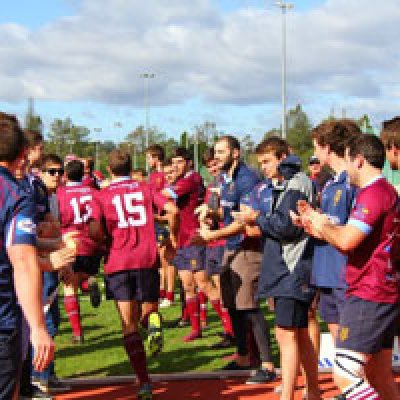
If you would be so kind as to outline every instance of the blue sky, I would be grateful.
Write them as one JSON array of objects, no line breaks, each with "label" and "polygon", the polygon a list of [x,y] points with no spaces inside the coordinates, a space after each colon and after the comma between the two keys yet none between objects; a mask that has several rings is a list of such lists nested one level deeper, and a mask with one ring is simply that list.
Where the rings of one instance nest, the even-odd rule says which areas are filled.
[{"label": "blue sky", "polygon": [[[150,0],[146,3],[132,0],[17,0],[3,3],[0,18],[0,50],[3,62],[0,66],[0,109],[23,117],[29,96],[35,97],[35,108],[47,125],[55,118],[71,117],[76,124],[82,124],[92,129],[101,126],[103,139],[122,140],[125,135],[145,119],[143,104],[144,91],[140,73],[146,71],[156,72],[157,77],[149,83],[150,124],[174,136],[207,120],[216,121],[218,130],[240,134],[250,133],[257,141],[266,130],[280,125],[280,15],[273,1],[257,0]],[[371,115],[376,125],[397,111],[400,93],[397,73],[399,66],[396,38],[400,35],[398,21],[400,16],[396,0],[388,0],[384,9],[377,0],[366,3],[361,0],[293,1],[295,8],[288,17],[288,91],[289,107],[301,102],[315,124],[334,108],[339,116],[344,108],[349,117],[358,117],[365,112]],[[122,129],[113,127],[117,121],[122,123]]]}]

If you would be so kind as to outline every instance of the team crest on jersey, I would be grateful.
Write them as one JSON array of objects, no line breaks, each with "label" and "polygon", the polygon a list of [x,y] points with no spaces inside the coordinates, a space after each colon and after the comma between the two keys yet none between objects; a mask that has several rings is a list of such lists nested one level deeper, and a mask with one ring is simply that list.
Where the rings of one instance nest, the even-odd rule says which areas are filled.
[{"label": "team crest on jersey", "polygon": [[363,219],[370,213],[369,209],[368,209],[361,204],[357,204],[359,205],[356,205],[356,209],[354,211],[354,215],[359,218],[362,219]]},{"label": "team crest on jersey", "polygon": [[336,191],[334,198],[334,206],[338,206],[337,205],[341,198],[342,194],[342,190],[340,189]]},{"label": "team crest on jersey", "polygon": [[197,260],[195,259],[191,259],[190,264],[191,262],[191,267],[194,268],[197,266]]},{"label": "team crest on jersey", "polygon": [[342,341],[342,342],[348,339],[349,335],[349,328],[347,327],[342,327],[344,326],[340,327],[339,334],[340,341]]}]

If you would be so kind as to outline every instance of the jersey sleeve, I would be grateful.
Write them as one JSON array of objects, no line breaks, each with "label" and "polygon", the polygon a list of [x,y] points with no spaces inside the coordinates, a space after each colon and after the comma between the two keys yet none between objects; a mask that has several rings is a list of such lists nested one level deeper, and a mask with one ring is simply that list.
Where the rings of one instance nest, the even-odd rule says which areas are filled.
[{"label": "jersey sleeve", "polygon": [[156,207],[159,210],[163,210],[165,205],[169,200],[168,198],[161,194],[162,193],[158,191],[151,187],[151,191],[152,195],[153,203]]},{"label": "jersey sleeve", "polygon": [[371,195],[371,191],[367,190],[359,193],[358,197],[356,197],[355,203],[350,215],[348,222],[348,224],[357,228],[365,234],[368,235],[373,231],[374,227],[381,218],[384,211],[381,199],[377,199],[376,196]]},{"label": "jersey sleeve", "polygon": [[7,248],[14,245],[29,245],[36,246],[36,232],[35,215],[36,209],[33,195],[27,194],[20,197],[6,221],[5,236]]},{"label": "jersey sleeve", "polygon": [[177,197],[178,197],[182,196],[191,192],[195,189],[195,183],[196,185],[195,180],[184,177],[184,178],[178,180],[173,187],[172,190],[176,196]]}]

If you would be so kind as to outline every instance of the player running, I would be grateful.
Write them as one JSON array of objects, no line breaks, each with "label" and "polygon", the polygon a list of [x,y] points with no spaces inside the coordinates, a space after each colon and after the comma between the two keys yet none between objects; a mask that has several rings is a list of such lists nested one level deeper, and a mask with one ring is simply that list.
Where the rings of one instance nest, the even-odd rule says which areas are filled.
[{"label": "player running", "polygon": [[57,193],[56,192],[62,235],[72,231],[78,231],[79,249],[78,256],[73,266],[74,276],[74,282],[70,285],[64,285],[64,304],[73,332],[72,343],[77,344],[82,344],[84,340],[81,323],[79,302],[77,292],[80,283],[84,280],[88,279],[90,297],[92,305],[97,308],[101,300],[101,295],[97,284],[96,277],[99,271],[101,259],[102,255],[98,246],[89,235],[89,222],[91,215],[91,205],[94,194],[98,191],[93,186],[84,184],[82,181],[84,174],[84,166],[82,162],[78,160],[72,160],[66,164],[65,169],[66,184],[58,188]]},{"label": "player running", "polygon": [[[115,150],[110,154],[108,168],[112,178],[110,185],[95,196],[93,203],[92,221],[90,227],[92,237],[98,242],[109,241],[109,255],[104,268],[107,299],[114,300],[121,319],[124,345],[132,366],[138,378],[140,387],[137,398],[144,400],[152,399],[152,390],[147,368],[146,357],[143,341],[138,331],[139,325],[140,303],[157,303],[159,292],[159,276],[158,269],[159,263],[155,238],[153,206],[165,211],[170,218],[171,243],[175,242],[177,227],[178,210],[175,205],[159,193],[152,190],[151,186],[144,182],[133,181],[130,177],[131,169],[131,159],[129,154],[121,150]],[[153,331],[153,318],[158,324],[159,314],[154,312],[142,317],[142,323],[146,318],[149,322],[150,338],[161,339],[161,333]]]}]

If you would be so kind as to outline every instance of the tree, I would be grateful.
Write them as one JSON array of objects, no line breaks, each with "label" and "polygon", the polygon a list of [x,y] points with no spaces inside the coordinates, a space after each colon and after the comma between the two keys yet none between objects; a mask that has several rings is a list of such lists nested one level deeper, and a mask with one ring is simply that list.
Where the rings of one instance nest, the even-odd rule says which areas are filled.
[{"label": "tree", "polygon": [[55,119],[51,124],[50,131],[48,134],[48,150],[55,152],[63,157],[68,153],[75,153],[80,156],[83,156],[86,148],[94,146],[89,141],[89,136],[90,132],[88,128],[81,126],[73,125],[71,118],[63,119]]},{"label": "tree", "polygon": [[255,147],[255,143],[252,138],[251,135],[247,134],[245,136],[241,138],[240,142],[242,151],[243,157],[246,162],[249,162],[249,157],[254,151]]},{"label": "tree", "polygon": [[294,108],[288,111],[288,123],[287,140],[289,145],[293,150],[293,152],[301,158],[303,162],[303,165],[307,165],[309,157],[313,154],[313,146],[312,139],[310,134],[312,127],[312,125],[306,113],[302,109],[301,105],[299,104]]},{"label": "tree", "polygon": [[27,129],[38,132],[42,132],[43,130],[43,124],[40,116],[36,115],[34,111],[34,102],[33,98],[30,98],[29,100],[27,114],[26,112],[25,118],[25,122],[24,126],[26,130]]},{"label": "tree", "polygon": [[[287,137],[287,141],[294,154],[298,155],[303,160],[303,165],[307,165],[308,159],[313,153],[313,148],[312,139],[310,134],[312,127],[312,125],[308,116],[303,110],[300,104],[297,105],[289,111],[287,117],[288,124]],[[281,130],[277,128],[274,128],[265,133],[264,138],[275,136],[281,137]]]}]

